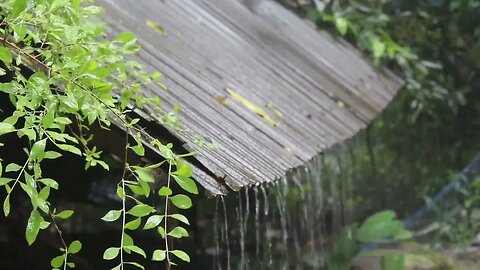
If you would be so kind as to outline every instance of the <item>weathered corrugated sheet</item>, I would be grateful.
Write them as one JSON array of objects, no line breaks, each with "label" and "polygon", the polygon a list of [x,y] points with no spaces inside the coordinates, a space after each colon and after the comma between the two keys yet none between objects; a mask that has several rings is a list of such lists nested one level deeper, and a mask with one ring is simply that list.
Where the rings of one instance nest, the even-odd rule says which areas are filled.
[{"label": "weathered corrugated sheet", "polygon": [[[181,108],[181,118],[184,124],[199,134],[184,132],[173,134],[197,152],[196,158],[203,166],[196,167],[196,178],[202,185],[215,194],[223,192],[221,186],[212,176],[224,178],[227,185],[235,189],[248,185],[274,180],[285,175],[288,170],[302,165],[326,148],[353,135],[375,117],[393,97],[401,84],[400,80],[388,72],[376,70],[352,47],[313,27],[273,1],[261,1],[254,6],[248,7],[235,0],[179,0],[175,1],[147,0],[100,0],[100,4],[106,8],[105,21],[112,36],[123,31],[134,32],[143,48],[137,59],[148,68],[161,71],[165,76],[164,81],[169,90],[151,87],[167,107],[178,102]],[[231,89],[270,115],[278,125],[273,125],[229,94],[226,89]],[[201,148],[194,143],[198,135],[213,140],[220,146],[216,149]],[[164,29],[165,35],[146,25],[147,20],[155,21]],[[283,118],[274,113],[281,112]]]}]

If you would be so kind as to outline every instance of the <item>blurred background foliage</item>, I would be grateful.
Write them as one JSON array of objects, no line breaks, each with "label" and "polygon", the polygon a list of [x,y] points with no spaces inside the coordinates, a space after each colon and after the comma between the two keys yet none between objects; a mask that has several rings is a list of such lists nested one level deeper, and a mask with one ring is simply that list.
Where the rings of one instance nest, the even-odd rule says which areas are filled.
[{"label": "blurred background foliage", "polygon": [[[334,155],[325,155],[325,160],[331,164],[333,169],[327,169],[325,175],[335,176],[337,187],[332,189],[332,208],[340,212],[339,223],[347,223],[382,209],[393,209],[403,218],[435,194],[480,151],[480,0],[316,0],[312,1],[284,0],[283,3],[316,23],[319,28],[331,31],[333,35],[341,36],[369,55],[379,68],[386,67],[403,77],[406,83],[404,88],[382,115],[346,146],[339,146],[331,151]],[[479,196],[474,191],[467,196]],[[464,224],[470,224],[467,217]]]}]

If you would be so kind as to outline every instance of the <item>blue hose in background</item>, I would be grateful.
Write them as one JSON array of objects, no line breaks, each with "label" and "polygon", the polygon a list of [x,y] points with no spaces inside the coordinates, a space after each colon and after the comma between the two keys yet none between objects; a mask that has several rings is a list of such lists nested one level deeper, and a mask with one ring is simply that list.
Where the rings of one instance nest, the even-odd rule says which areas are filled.
[{"label": "blue hose in background", "polygon": [[434,208],[446,198],[446,196],[453,192],[458,192],[459,188],[465,187],[474,180],[476,176],[480,175],[480,153],[477,154],[462,171],[453,178],[451,182],[447,185],[437,194],[428,202],[422,207],[406,218],[404,221],[407,228],[410,228],[420,220],[425,218],[429,211]]}]

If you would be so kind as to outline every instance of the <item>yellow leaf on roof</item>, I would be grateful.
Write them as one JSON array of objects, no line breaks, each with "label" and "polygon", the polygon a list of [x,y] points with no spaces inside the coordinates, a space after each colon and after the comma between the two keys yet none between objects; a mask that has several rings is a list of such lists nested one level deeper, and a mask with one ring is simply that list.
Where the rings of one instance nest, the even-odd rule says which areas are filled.
[{"label": "yellow leaf on roof", "polygon": [[165,34],[165,32],[162,26],[158,23],[152,20],[148,19],[146,22],[147,26],[153,29],[159,33],[163,35]]},{"label": "yellow leaf on roof", "polygon": [[226,89],[225,89],[230,96],[235,100],[251,111],[255,113],[261,117],[271,125],[276,127],[280,125],[273,119],[264,111],[261,108],[251,101],[242,96],[233,90],[228,88]]},{"label": "yellow leaf on roof", "polygon": [[274,115],[278,118],[282,120],[284,120],[284,116],[283,115],[276,107],[269,103],[269,104],[266,105],[267,108],[271,110]]}]

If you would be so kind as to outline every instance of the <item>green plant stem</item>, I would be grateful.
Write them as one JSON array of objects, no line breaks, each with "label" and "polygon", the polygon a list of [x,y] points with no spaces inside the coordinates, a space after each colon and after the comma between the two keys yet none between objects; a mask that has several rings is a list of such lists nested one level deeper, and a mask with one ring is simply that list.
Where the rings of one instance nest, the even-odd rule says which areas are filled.
[{"label": "green plant stem", "polygon": [[10,191],[7,196],[7,197],[11,195],[9,194],[14,191],[13,190],[18,182],[19,182],[19,180],[21,176],[24,172],[26,167],[28,164],[30,160],[30,156],[26,161],[17,177]]},{"label": "green plant stem", "polygon": [[65,250],[65,252],[63,268],[65,270],[67,269],[67,264],[68,248],[64,240],[62,235],[62,231],[59,228],[56,222],[53,214],[50,214],[51,219],[58,234],[63,246]]},{"label": "green plant stem", "polygon": [[[169,199],[169,195],[165,196],[165,206],[164,219],[165,239],[165,248],[167,265],[167,269],[170,269],[170,265],[171,265],[170,261],[168,243],[168,235],[167,225],[168,209]],[[167,182],[167,188],[170,189],[171,171],[171,169],[172,165],[170,160],[169,162],[169,166]]]},{"label": "green plant stem", "polygon": [[124,168],[122,174],[121,182],[122,188],[122,230],[120,248],[120,269],[123,270],[124,261],[123,254],[124,236],[125,232],[126,216],[126,204],[125,183],[125,179],[126,173],[128,166],[128,156],[129,132],[129,128],[130,127],[126,126],[125,141],[124,163]]}]

